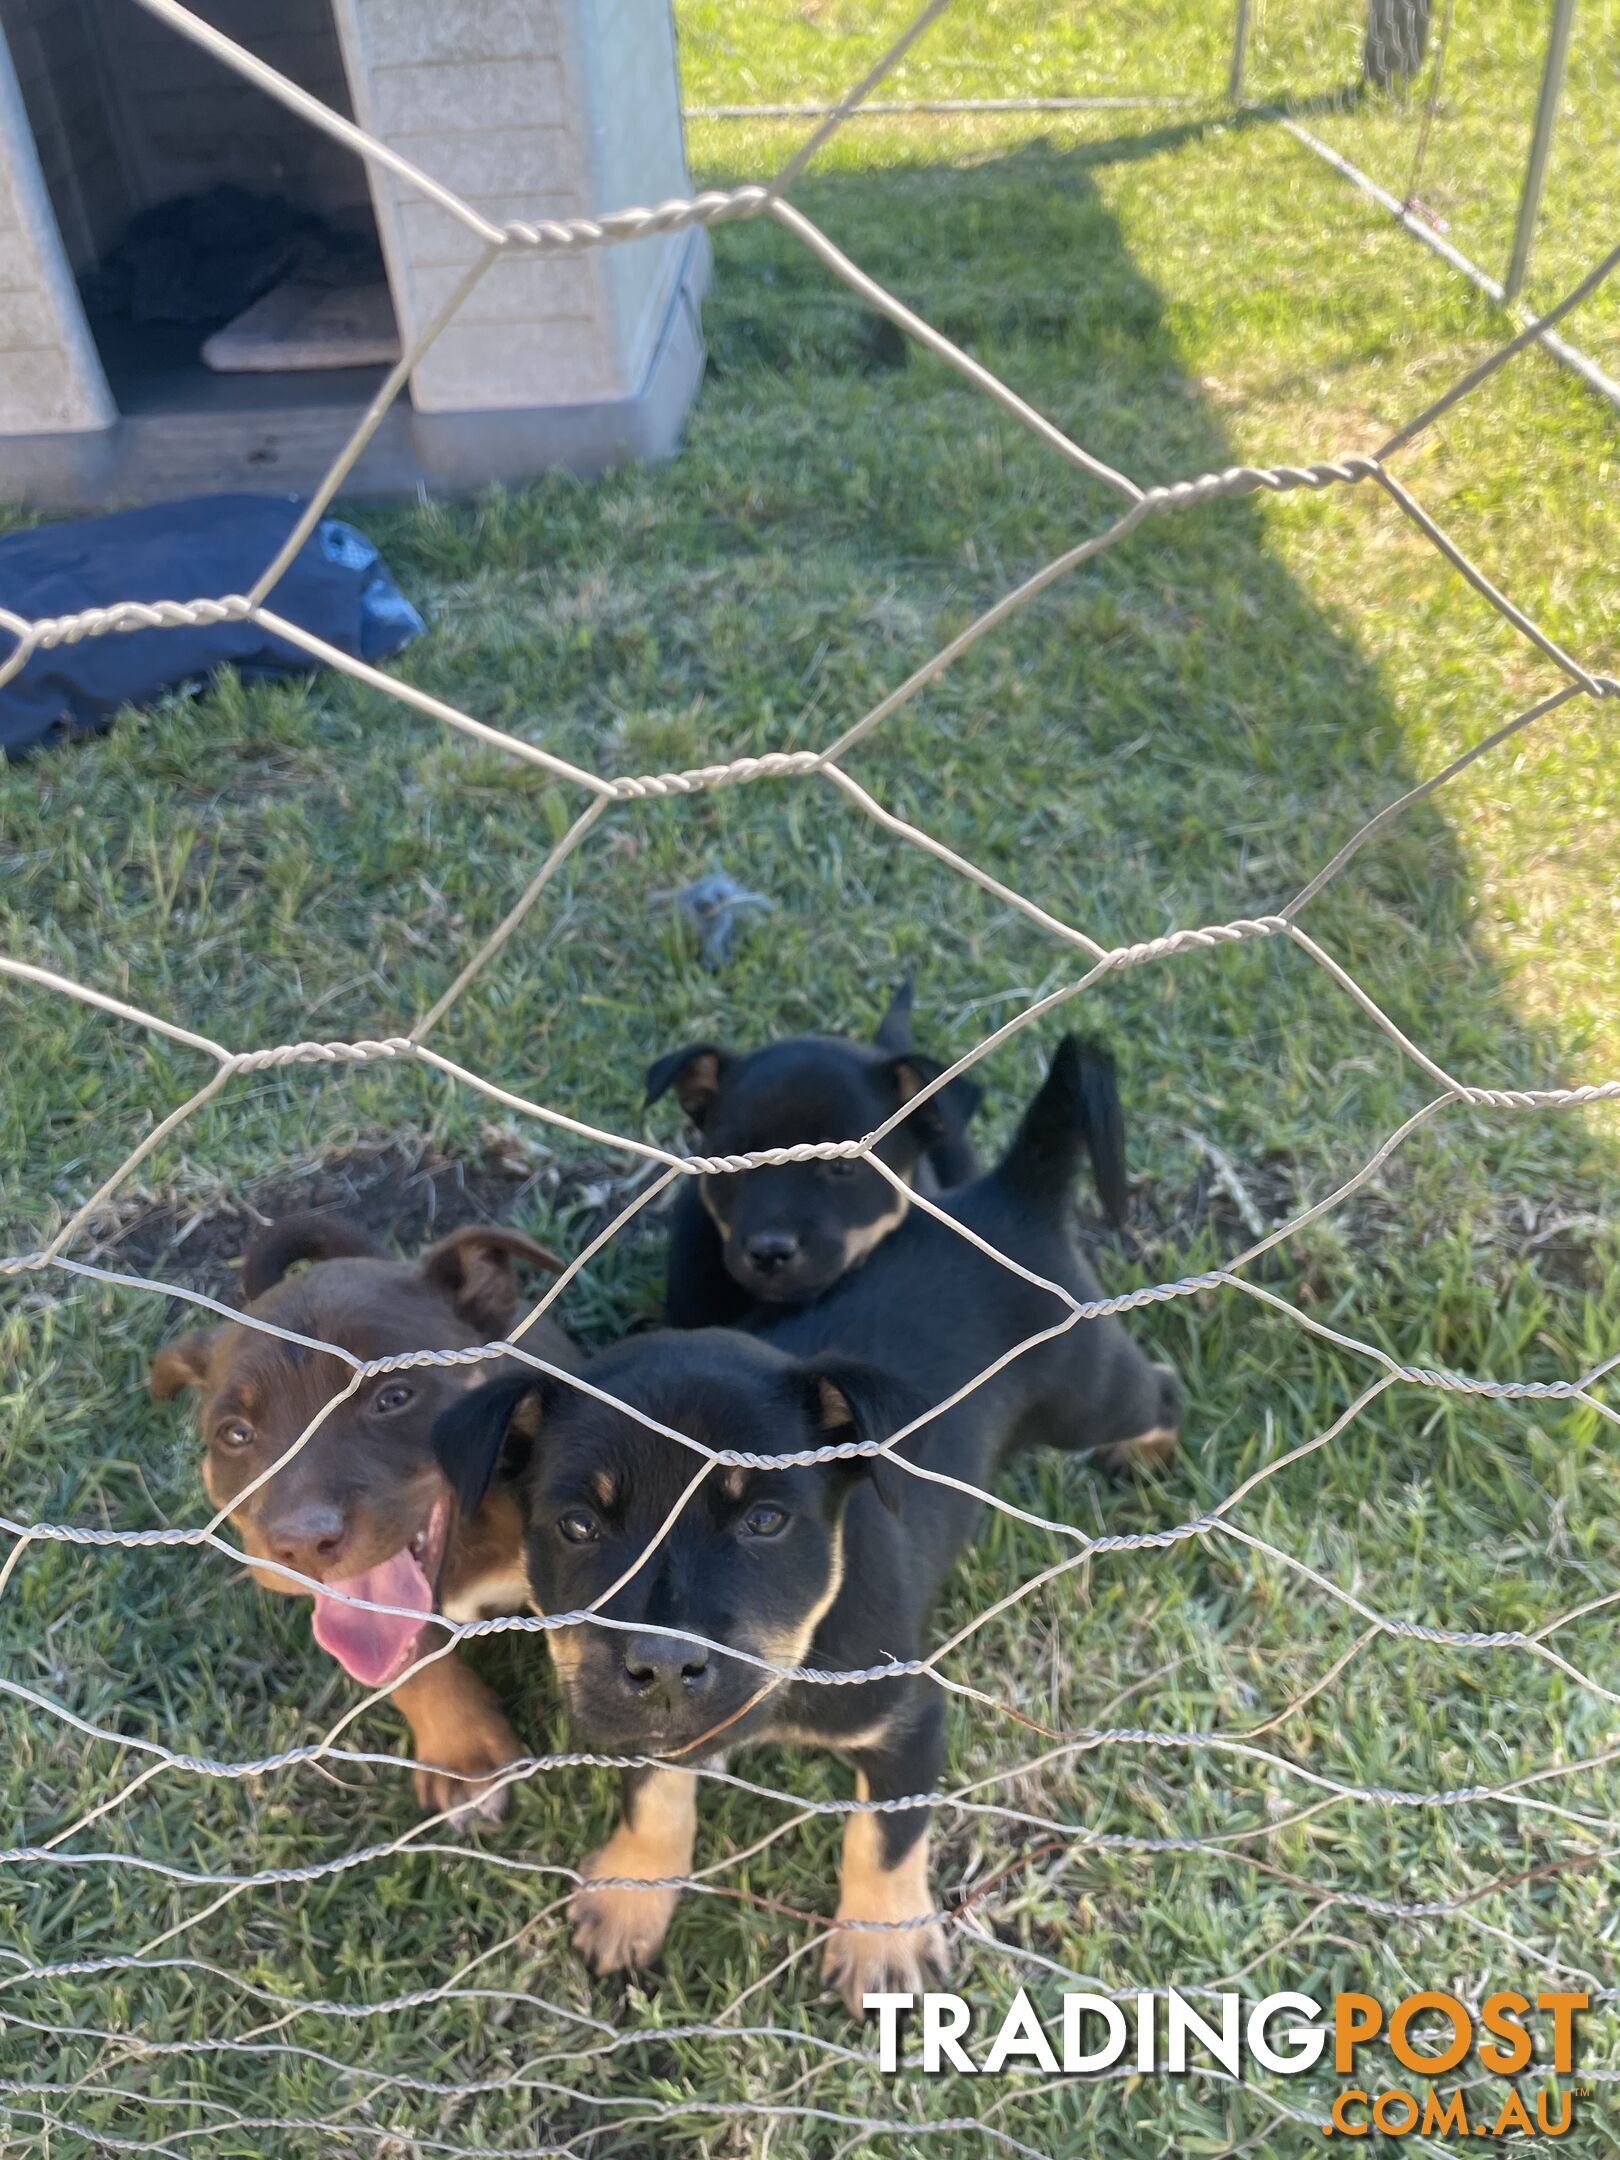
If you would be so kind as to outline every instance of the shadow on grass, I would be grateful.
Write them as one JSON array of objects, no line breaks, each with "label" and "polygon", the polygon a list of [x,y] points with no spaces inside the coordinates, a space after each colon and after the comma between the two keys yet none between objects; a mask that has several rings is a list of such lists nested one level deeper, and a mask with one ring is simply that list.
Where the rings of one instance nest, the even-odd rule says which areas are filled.
[{"label": "shadow on grass", "polygon": [[[911,780],[927,827],[1056,913],[1110,941],[1280,907],[1372,811],[1421,777],[1408,763],[1399,712],[1354,639],[1355,590],[1331,616],[1288,573],[1270,521],[1282,515],[1319,521],[1329,548],[1335,520],[1401,522],[1389,502],[1346,489],[1276,507],[1255,496],[1161,517],[1042,597],[919,697],[913,709],[856,752],[901,781],[906,761],[986,782],[984,798]],[[1147,484],[1188,478],[1238,461],[1205,386],[1191,379],[1160,292],[1132,258],[1091,177],[1102,168],[1176,152],[1216,128],[1265,128],[1268,114],[1170,124],[1062,150],[1039,142],[962,167],[910,162],[804,184],[801,203],[851,255],[1092,450]],[[757,383],[773,374],[811,447],[787,498],[768,509],[862,552],[877,574],[957,586],[942,620],[957,628],[969,583],[977,606],[1118,513],[1118,499],[1073,474],[848,295],[786,237],[763,225],[733,232],[707,319],[713,380],[694,431],[694,454],[723,462],[727,428],[770,426]],[[1523,1020],[1475,933],[1473,874],[1447,821],[1445,794],[1410,811],[1357,858],[1302,917],[1416,1040],[1463,1080],[1547,1084],[1565,1079],[1565,1047]],[[1357,1034],[1382,1056],[1377,1032],[1320,979],[1301,994],[1326,1019],[1329,1043]],[[1050,820],[1053,844],[1034,850],[1029,827],[998,846],[997,811],[1015,799],[1022,764],[1027,811]],[[1279,960],[1253,952],[1172,963],[1188,977],[1228,965],[1242,978]],[[832,712],[805,739],[824,740],[851,715],[835,697],[816,698]],[[851,458],[864,490],[858,539],[846,514]],[[1327,441],[1300,441],[1288,453],[1302,462],[1331,453]],[[1064,858],[1063,833],[1086,839],[1091,860]],[[1453,604],[1462,616],[1483,606],[1458,580]],[[1003,693],[1019,708],[1004,720],[981,711]],[[877,440],[893,462],[891,475],[869,463]],[[1000,577],[970,579],[993,554]],[[1137,983],[1110,984],[1129,1008]]]}]

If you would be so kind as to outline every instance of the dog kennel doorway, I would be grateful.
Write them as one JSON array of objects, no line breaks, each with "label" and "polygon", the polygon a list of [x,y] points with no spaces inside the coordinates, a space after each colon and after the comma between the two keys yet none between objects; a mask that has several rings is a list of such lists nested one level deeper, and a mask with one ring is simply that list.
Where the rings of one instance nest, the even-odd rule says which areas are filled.
[{"label": "dog kennel doorway", "polygon": [[[122,412],[231,405],[232,389],[215,377],[376,369],[398,356],[398,339],[365,169],[359,160],[205,50],[127,0],[0,0],[0,14],[61,239],[115,403]],[[204,0],[203,17],[347,117],[353,114],[331,0]],[[257,400],[297,394],[294,385],[259,384]],[[342,387],[329,384],[315,394],[330,400]]]},{"label": "dog kennel doorway", "polygon": [[[329,135],[137,0],[0,0],[0,348],[25,363],[0,372],[0,492],[52,509],[233,487],[310,488],[344,447],[391,367],[463,278],[482,243],[467,225]],[[667,0],[621,9],[583,0],[186,0],[201,21],[503,223],[571,219],[688,193],[673,26]],[[523,480],[558,464],[581,472],[672,450],[703,369],[698,303],[708,272],[707,236],[693,228],[586,253],[503,255],[420,358],[354,470],[354,491],[379,495]]]}]

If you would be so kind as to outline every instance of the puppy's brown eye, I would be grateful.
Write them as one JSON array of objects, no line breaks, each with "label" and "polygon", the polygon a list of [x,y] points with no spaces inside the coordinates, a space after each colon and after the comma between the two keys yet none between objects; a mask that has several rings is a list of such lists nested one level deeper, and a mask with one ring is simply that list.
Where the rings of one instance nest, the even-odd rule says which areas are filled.
[{"label": "puppy's brown eye", "polygon": [[834,1179],[848,1178],[856,1174],[861,1165],[858,1159],[848,1158],[837,1158],[823,1161],[820,1167],[824,1175]]},{"label": "puppy's brown eye", "polygon": [[416,1390],[407,1384],[393,1383],[379,1390],[373,1399],[372,1406],[376,1411],[386,1414],[403,1408],[415,1399]]},{"label": "puppy's brown eye", "polygon": [[558,1518],[557,1527],[559,1532],[566,1540],[576,1543],[594,1542],[600,1537],[600,1529],[595,1517],[586,1509],[569,1510]]},{"label": "puppy's brown eye", "polygon": [[216,1427],[214,1437],[217,1444],[229,1450],[239,1450],[251,1445],[254,1437],[253,1429],[246,1421],[239,1419],[226,1419]]},{"label": "puppy's brown eye", "polygon": [[777,1536],[785,1526],[788,1518],[784,1510],[778,1507],[762,1503],[749,1509],[742,1522],[742,1528],[745,1535],[756,1538],[768,1539]]}]

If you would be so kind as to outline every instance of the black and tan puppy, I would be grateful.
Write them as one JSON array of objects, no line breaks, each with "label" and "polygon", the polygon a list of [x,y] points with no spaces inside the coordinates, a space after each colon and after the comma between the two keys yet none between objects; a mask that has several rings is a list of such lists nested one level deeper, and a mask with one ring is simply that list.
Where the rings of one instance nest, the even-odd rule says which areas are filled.
[{"label": "black and tan puppy", "polygon": [[[452,1774],[415,1773],[423,1808],[502,1816],[507,1793],[486,1791],[484,1782],[523,1751],[490,1691],[453,1652],[411,1672],[422,1654],[443,1640],[430,1615],[466,1620],[522,1609],[527,1601],[520,1514],[512,1494],[495,1484],[474,1508],[459,1510],[430,1443],[434,1418],[490,1367],[415,1367],[370,1379],[332,1411],[285,1468],[238,1501],[353,1376],[344,1361],[237,1323],[183,1336],[160,1351],[150,1376],[153,1393],[165,1401],[187,1386],[198,1389],[206,1491],[216,1507],[229,1509],[250,1562],[275,1562],[342,1594],[403,1610],[374,1613],[316,1592],[312,1622],[316,1641],[365,1687],[377,1687],[406,1674],[393,1695],[410,1725],[415,1756]],[[308,1215],[275,1224],[251,1244],[243,1266],[243,1299],[252,1315],[371,1360],[424,1349],[462,1348],[499,1338],[511,1323],[517,1295],[513,1261],[559,1270],[557,1257],[516,1230],[477,1226],[455,1231],[410,1263],[385,1255],[363,1231],[329,1217]],[[569,1370],[579,1362],[562,1330],[543,1319],[525,1337],[526,1348]],[[308,1594],[273,1569],[252,1568],[260,1584],[285,1594]]]},{"label": "black and tan puppy", "polygon": [[[795,1304],[818,1295],[867,1256],[904,1218],[909,1201],[875,1170],[860,1161],[834,1159],[685,1180],[672,1213],[666,1303],[668,1319],[677,1328],[740,1324],[760,1306]],[[799,1036],[741,1054],[708,1042],[692,1043],[655,1061],[647,1075],[646,1102],[649,1106],[671,1088],[710,1156],[731,1155],[805,1143],[858,1140],[887,1121],[945,1068],[912,1044],[910,983],[898,990],[870,1046],[834,1036]],[[970,1180],[979,1167],[964,1130],[980,1100],[979,1088],[962,1077],[932,1097],[882,1142],[876,1152],[905,1182],[932,1196]]]},{"label": "black and tan puppy", "polygon": [[[712,1470],[640,1566],[702,1458],[569,1384],[517,1376],[468,1393],[441,1418],[434,1439],[464,1507],[474,1507],[503,1459],[521,1491],[531,1592],[542,1613],[581,1611],[631,1573],[600,1609],[613,1626],[583,1624],[547,1634],[570,1716],[590,1745],[668,1762],[626,1773],[623,1818],[608,1843],[581,1864],[587,1881],[572,1901],[577,1941],[598,1972],[645,1963],[659,1950],[677,1898],[671,1890],[593,1887],[590,1877],[651,1881],[690,1872],[696,1818],[692,1764],[744,1742],[772,1739],[827,1746],[851,1757],[858,1796],[884,1802],[934,1790],[942,1772],[944,1695],[923,1675],[836,1686],[774,1681],[767,1667],[859,1671],[923,1655],[936,1594],[980,1516],[980,1501],[871,1453],[817,1465],[795,1459],[832,1444],[881,1442],[1067,1313],[1066,1304],[974,1248],[949,1225],[916,1208],[860,1269],[815,1302],[741,1332],[714,1330],[635,1337],[589,1365],[592,1386],[707,1447],[780,1459]],[[982,1490],[1012,1449],[1037,1444],[1096,1452],[1115,1465],[1167,1455],[1179,1424],[1179,1387],[1169,1368],[1151,1363],[1114,1317],[1085,1320],[1022,1353],[900,1445],[904,1458]],[[1084,1058],[1067,1040],[1001,1163],[942,1204],[954,1220],[1079,1301],[1100,1295],[1071,1231],[1071,1188],[1085,1141]],[[928,1877],[926,1808],[851,1815],[844,1839],[837,1931],[825,1968],[854,2011],[869,1991],[917,1989],[946,1954]]]}]

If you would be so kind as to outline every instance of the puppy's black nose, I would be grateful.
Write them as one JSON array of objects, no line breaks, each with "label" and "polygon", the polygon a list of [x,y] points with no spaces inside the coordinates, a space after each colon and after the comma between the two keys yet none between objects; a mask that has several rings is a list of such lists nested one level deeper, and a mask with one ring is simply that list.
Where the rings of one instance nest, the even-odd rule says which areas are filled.
[{"label": "puppy's black nose", "polygon": [[712,1678],[708,1649],[687,1638],[652,1634],[628,1637],[622,1658],[622,1671],[631,1694],[678,1709],[707,1690]]},{"label": "puppy's black nose", "polygon": [[744,1250],[749,1265],[761,1275],[768,1276],[776,1274],[797,1256],[800,1242],[793,1232],[778,1230],[758,1233],[747,1240]]}]

